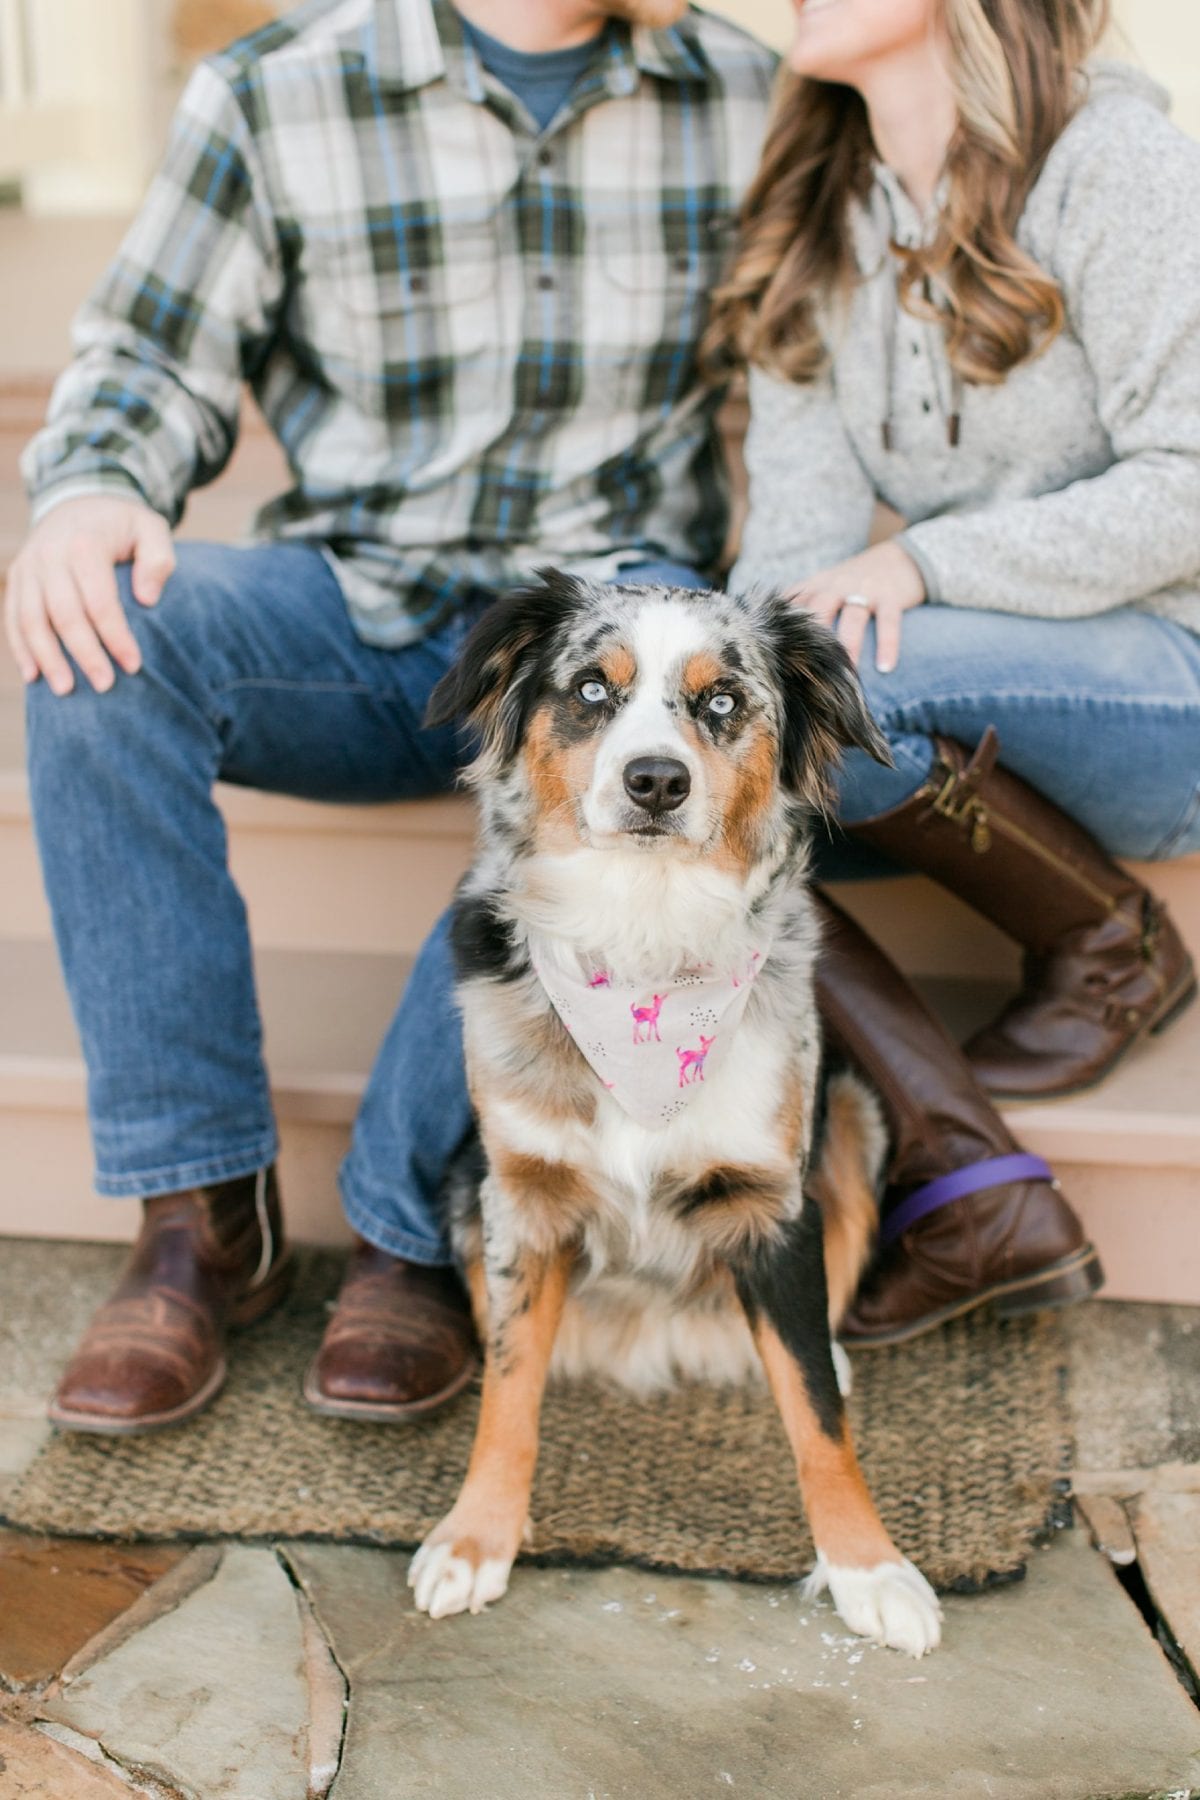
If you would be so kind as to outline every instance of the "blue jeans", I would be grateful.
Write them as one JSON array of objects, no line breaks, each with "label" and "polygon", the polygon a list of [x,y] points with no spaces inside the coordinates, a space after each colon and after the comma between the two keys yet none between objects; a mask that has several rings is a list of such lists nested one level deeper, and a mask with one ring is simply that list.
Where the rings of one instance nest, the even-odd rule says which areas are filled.
[{"label": "blue jeans", "polygon": [[[227,869],[225,828],[211,792],[216,779],[321,800],[372,802],[434,795],[453,786],[465,747],[456,726],[426,732],[421,723],[430,691],[454,659],[483,599],[420,645],[387,651],[361,643],[350,624],[340,589],[320,551],[300,544],[244,549],[182,543],[175,572],[152,610],[133,601],[127,568],[117,572],[124,609],[142,652],[143,670],[97,695],[79,674],[72,695],[60,699],[40,680],[27,693],[28,759],[35,826],[64,974],[84,1049],[98,1190],[104,1194],[146,1196],[232,1179],[270,1163],[277,1151],[244,905]],[[431,991],[426,954],[380,1052],[341,1175],[349,1222],[380,1247],[430,1264],[449,1261],[435,1202],[442,1169],[470,1123],[447,955]],[[422,991],[431,992],[442,1034],[406,1029]],[[651,577],[697,583],[691,574],[655,566]]]},{"label": "blue jeans", "polygon": [[[1200,849],[1200,639],[1181,627],[1129,609],[1085,621],[1058,622],[926,605],[905,616],[901,661],[890,676],[875,672],[873,636],[864,649],[862,675],[867,696],[897,761],[892,772],[858,751],[848,755],[841,779],[840,816],[846,824],[865,819],[908,798],[926,779],[933,759],[932,732],[975,744],[990,722],[1000,731],[1003,762],[1087,826],[1112,854],[1140,858],[1164,857]],[[438,1105],[426,1135],[426,1206],[433,1217],[437,1178],[470,1124],[460,1033],[450,999],[454,976],[446,915],[421,950],[392,1029],[394,1044],[376,1074],[411,1062],[411,1081],[429,1081]],[[373,1078],[364,1111],[379,1112],[369,1138],[377,1144],[411,1139],[411,1105],[402,1088]],[[371,1216],[358,1218],[358,1228],[383,1248],[400,1247],[380,1181]],[[414,1025],[431,1017],[447,1021],[436,1050]],[[838,858],[836,849],[820,866],[824,874],[850,873],[855,859]],[[425,1073],[430,1052],[436,1053],[436,1072]]]},{"label": "blue jeans", "polygon": [[1000,734],[1000,761],[1080,823],[1115,857],[1161,859],[1200,850],[1200,637],[1174,623],[1129,607],[1087,619],[1056,621],[927,604],[905,615],[899,664],[890,675],[875,671],[873,625],[865,643],[859,671],[871,710],[888,740],[897,768],[889,771],[858,750],[846,757],[839,788],[839,820],[851,826],[903,802],[924,782],[933,760],[931,733],[974,745],[990,722]]}]

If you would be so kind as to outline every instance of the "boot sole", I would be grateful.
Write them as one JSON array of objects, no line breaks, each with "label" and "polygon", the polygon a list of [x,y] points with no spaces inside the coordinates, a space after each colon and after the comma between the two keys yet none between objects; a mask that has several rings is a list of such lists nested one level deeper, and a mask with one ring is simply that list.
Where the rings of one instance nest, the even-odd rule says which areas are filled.
[{"label": "boot sole", "polygon": [[1157,1036],[1174,1024],[1200,994],[1200,984],[1193,973],[1183,989],[1168,997],[1161,1010],[1128,1039],[1105,1067],[1087,1081],[1072,1086],[1030,1093],[990,1087],[984,1088],[991,1099],[1005,1103],[1032,1105],[1052,1102],[1081,1095],[1093,1091],[1104,1083],[1118,1068],[1128,1053],[1147,1038]]},{"label": "boot sole", "polygon": [[979,1293],[882,1335],[842,1337],[838,1340],[846,1350],[886,1348],[905,1343],[967,1313],[988,1306],[998,1318],[1020,1317],[1038,1311],[1060,1309],[1092,1297],[1104,1284],[1104,1275],[1098,1252],[1089,1244],[1072,1256],[1048,1266],[1040,1273],[986,1288]]},{"label": "boot sole", "polygon": [[[124,1437],[140,1435],[184,1423],[206,1409],[221,1391],[227,1379],[228,1367],[223,1355],[208,1379],[199,1390],[178,1407],[128,1420],[115,1420],[105,1416],[58,1407],[52,1402],[47,1407],[47,1418],[57,1429],[108,1437]],[[245,1294],[230,1312],[229,1330],[246,1329],[261,1320],[283,1300],[291,1286],[295,1271],[293,1254],[289,1248],[260,1286]]]},{"label": "boot sole", "polygon": [[316,1412],[324,1416],[366,1423],[395,1423],[417,1418],[437,1410],[459,1395],[478,1373],[480,1364],[473,1356],[457,1377],[442,1390],[421,1400],[410,1402],[378,1403],[330,1399],[316,1384],[316,1359],[306,1371],[302,1388],[304,1400]]}]

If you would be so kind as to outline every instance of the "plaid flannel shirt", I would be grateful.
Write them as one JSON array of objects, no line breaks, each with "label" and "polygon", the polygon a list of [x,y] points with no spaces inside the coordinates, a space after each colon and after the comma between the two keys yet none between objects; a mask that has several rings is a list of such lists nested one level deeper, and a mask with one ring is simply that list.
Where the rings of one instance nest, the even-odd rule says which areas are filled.
[{"label": "plaid flannel shirt", "polygon": [[384,646],[418,639],[472,592],[498,590],[544,562],[600,577],[648,555],[711,567],[724,539],[726,504],[709,396],[697,384],[694,349],[737,205],[757,162],[775,60],[735,25],[693,10],[672,30],[611,26],[596,59],[546,132],[484,68],[448,0],[316,0],[198,69],[180,104],[165,162],[115,261],[75,323],[76,358],[56,385],[47,422],[23,461],[36,516],[69,494],[133,490],[174,523],[191,489],[218,476],[235,443],[243,382],[248,382],[288,458],[293,487],[259,512],[255,538],[315,540],[331,555],[360,635]]}]

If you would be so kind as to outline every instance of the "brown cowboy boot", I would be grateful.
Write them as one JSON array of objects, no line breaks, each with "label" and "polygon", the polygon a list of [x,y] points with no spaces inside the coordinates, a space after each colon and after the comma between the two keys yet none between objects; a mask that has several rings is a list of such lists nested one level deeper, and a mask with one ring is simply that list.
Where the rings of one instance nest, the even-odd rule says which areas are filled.
[{"label": "brown cowboy boot", "polygon": [[817,1000],[828,1044],[857,1066],[876,1089],[885,1109],[891,1144],[877,1253],[838,1332],[848,1349],[896,1344],[985,1303],[1004,1316],[1088,1298],[1103,1282],[1099,1259],[1044,1161],[1022,1152],[980,1088],[961,1052],[881,949],[825,896],[821,894],[822,944],[816,963]]},{"label": "brown cowboy boot", "polygon": [[390,1422],[427,1414],[449,1401],[467,1385],[479,1366],[469,1301],[455,1269],[424,1266],[396,1258],[359,1239],[318,1354],[305,1376],[304,1395],[310,1406],[323,1414],[366,1421]]},{"label": "brown cowboy boot", "polygon": [[1085,830],[1018,778],[995,765],[999,739],[990,726],[973,756],[953,740],[935,738],[937,759],[928,782],[903,805],[851,828],[852,834],[937,880],[1025,947],[1023,988],[996,1020],[973,1036],[965,1051],[982,1085],[1003,1098],[1047,1099],[1084,1091],[1103,1081],[1135,1043],[1166,1028],[1194,997],[1198,988],[1192,960],[1162,903],[1109,858]]},{"label": "brown cowboy boot", "polygon": [[52,1423],[65,1429],[104,1434],[131,1434],[181,1422],[200,1412],[217,1394],[225,1381],[224,1336],[229,1327],[249,1325],[262,1317],[285,1295],[293,1273],[291,1252],[285,1245],[274,1168],[231,1181],[144,1200],[142,1229],[114,1296],[99,1309],[61,1379],[47,1412]]}]

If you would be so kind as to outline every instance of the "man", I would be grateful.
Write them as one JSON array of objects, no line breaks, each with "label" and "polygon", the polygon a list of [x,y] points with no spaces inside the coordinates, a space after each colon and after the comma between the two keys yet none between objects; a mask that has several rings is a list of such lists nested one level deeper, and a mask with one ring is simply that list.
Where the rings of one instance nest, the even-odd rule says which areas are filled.
[{"label": "man", "polygon": [[[376,801],[449,788],[463,749],[454,731],[421,732],[424,701],[494,594],[544,562],[609,579],[646,567],[693,581],[718,555],[726,517],[708,398],[697,385],[693,352],[732,216],[761,144],[772,59],[743,32],[670,0],[340,0],[316,0],[198,70],[181,105],[164,167],[113,266],[77,322],[77,355],[24,462],[36,524],[9,577],[6,630],[28,688],[29,760],[35,822],[64,970],[84,1047],[99,1191],[142,1199],[143,1228],[117,1295],[99,1312],[62,1380],[50,1414],[63,1427],[121,1433],[176,1422],[199,1410],[222,1385],[225,1329],[266,1312],[287,1284],[271,1115],[243,905],[227,871],[215,779],[322,798]],[[462,1121],[438,1108],[441,1071],[400,1017],[382,1048],[342,1174],[343,1205],[361,1244],[306,1392],[324,1411],[401,1418],[455,1394],[472,1372],[471,1326],[435,1211],[436,1180]],[[219,474],[233,447],[244,380],[285,448],[295,485],[260,514],[254,548],[171,544],[188,492]]]}]

